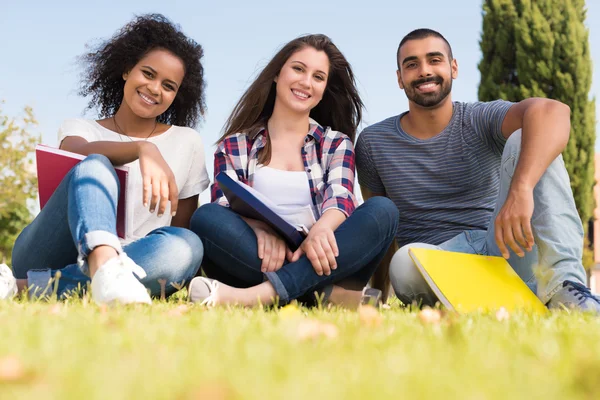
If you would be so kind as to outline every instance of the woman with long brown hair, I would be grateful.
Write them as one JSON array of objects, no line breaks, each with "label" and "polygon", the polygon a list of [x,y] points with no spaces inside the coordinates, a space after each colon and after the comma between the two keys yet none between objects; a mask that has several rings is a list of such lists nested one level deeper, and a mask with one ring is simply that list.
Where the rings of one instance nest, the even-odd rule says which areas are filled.
[{"label": "woman with long brown hair", "polygon": [[359,304],[365,286],[395,236],[398,219],[397,207],[385,197],[373,198],[358,208],[354,193],[354,156],[353,141],[361,116],[362,102],[356,89],[352,69],[343,55],[326,35],[307,35],[289,42],[277,53],[243,95],[228,120],[215,152],[215,177],[220,171],[250,186],[275,204],[285,220],[291,218],[307,227],[308,233],[299,249],[293,253],[275,232],[262,222],[240,216],[231,210],[217,182],[212,185],[212,203],[200,207],[192,217],[191,228],[202,239],[205,251],[204,272],[210,278],[196,277],[189,288],[191,300],[211,305],[228,304],[251,305],[284,304],[296,298],[309,298],[316,294],[321,300],[340,305],[354,306]]}]

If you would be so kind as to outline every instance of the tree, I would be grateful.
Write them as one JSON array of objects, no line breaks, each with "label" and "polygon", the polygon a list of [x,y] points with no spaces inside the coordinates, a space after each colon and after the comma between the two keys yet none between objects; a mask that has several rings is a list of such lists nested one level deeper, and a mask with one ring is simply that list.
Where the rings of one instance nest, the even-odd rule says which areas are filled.
[{"label": "tree", "polygon": [[556,99],[571,107],[571,136],[563,157],[569,174],[577,208],[586,230],[592,217],[595,204],[593,195],[595,142],[595,100],[589,97],[592,75],[592,68],[587,29],[584,24],[586,17],[585,0],[483,0],[483,26],[480,46],[483,54],[479,67],[481,78],[479,89],[479,99],[483,101],[498,99],[518,101],[531,97],[542,97]]},{"label": "tree", "polygon": [[19,233],[33,219],[29,207],[37,195],[37,180],[34,165],[33,154],[36,143],[40,142],[40,137],[30,133],[37,124],[30,106],[24,109],[24,116],[19,119],[10,118],[2,113],[2,109],[0,108],[0,243],[0,263],[4,260],[9,261],[14,241]]}]

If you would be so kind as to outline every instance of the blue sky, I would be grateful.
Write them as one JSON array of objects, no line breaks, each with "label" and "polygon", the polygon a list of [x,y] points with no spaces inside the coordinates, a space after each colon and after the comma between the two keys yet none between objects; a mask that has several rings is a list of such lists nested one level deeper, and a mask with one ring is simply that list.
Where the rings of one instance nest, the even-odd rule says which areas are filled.
[{"label": "blue sky", "polygon": [[[208,110],[205,121],[197,128],[206,142],[208,167],[211,173],[213,146],[229,113],[257,71],[264,66],[280,46],[297,36],[308,33],[324,33],[331,37],[353,66],[366,109],[363,124],[368,125],[408,109],[406,97],[396,84],[395,50],[400,39],[412,29],[427,27],[440,31],[450,42],[459,65],[459,76],[453,87],[453,100],[476,101],[479,78],[477,64],[481,57],[479,46],[481,27],[481,0],[463,0],[459,2],[432,0],[426,2],[399,0],[392,1],[310,0],[299,1],[169,1],[113,1],[89,2],[75,1],[3,0],[0,29],[0,99],[6,101],[1,107],[6,115],[17,116],[26,105],[32,106],[39,123],[39,130],[46,144],[56,145],[56,133],[63,119],[82,116],[87,101],[77,96],[78,76],[76,57],[84,52],[86,44],[109,37],[136,14],[160,12],[179,24],[185,33],[203,45],[205,52],[204,63],[208,85],[206,95]],[[587,25],[590,29],[590,41],[593,60],[600,56],[600,5],[589,0]],[[600,97],[600,64],[595,64],[591,95]],[[89,112],[87,116],[94,119],[95,113]]]}]

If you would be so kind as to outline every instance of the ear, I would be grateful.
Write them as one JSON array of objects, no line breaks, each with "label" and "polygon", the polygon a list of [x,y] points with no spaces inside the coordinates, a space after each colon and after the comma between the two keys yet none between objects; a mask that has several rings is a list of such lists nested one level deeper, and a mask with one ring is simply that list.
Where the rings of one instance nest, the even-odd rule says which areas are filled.
[{"label": "ear", "polygon": [[453,59],[451,63],[451,72],[452,79],[457,79],[458,75],[458,64],[456,59]]},{"label": "ear", "polygon": [[130,72],[124,72],[122,75],[123,80],[126,81],[128,77],[129,73]]},{"label": "ear", "polygon": [[278,75],[276,75],[273,80],[276,84],[278,80]]},{"label": "ear", "polygon": [[397,78],[398,84],[400,88],[400,89],[404,90],[404,85],[402,80],[401,71],[399,70],[397,70]]}]

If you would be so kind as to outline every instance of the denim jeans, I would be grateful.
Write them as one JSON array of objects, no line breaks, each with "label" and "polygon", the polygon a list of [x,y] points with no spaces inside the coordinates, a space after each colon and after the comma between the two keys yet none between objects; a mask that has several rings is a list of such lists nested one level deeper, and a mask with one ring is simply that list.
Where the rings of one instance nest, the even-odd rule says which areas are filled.
[{"label": "denim jeans", "polygon": [[[561,155],[550,164],[534,189],[534,208],[531,224],[534,237],[535,246],[521,258],[510,249],[509,263],[515,271],[543,303],[547,303],[560,288],[563,281],[568,280],[586,284],[586,276],[582,263],[583,241],[583,228],[575,204],[568,175]],[[422,247],[474,254],[502,256],[495,241],[495,218],[506,200],[521,148],[521,130],[513,133],[507,141],[502,156],[500,176],[500,187],[496,207],[487,230],[466,231],[438,246],[421,243],[414,243],[403,246],[394,256],[390,265],[390,279],[397,296],[404,302],[422,301],[424,305],[433,305],[437,299],[420,274],[408,254],[409,247]]]},{"label": "denim jeans", "polygon": [[108,244],[120,253],[124,251],[133,261],[145,270],[147,276],[140,280],[155,296],[161,293],[159,280],[166,279],[166,295],[175,292],[179,286],[194,277],[200,266],[203,255],[202,243],[194,233],[186,229],[173,227],[162,227],[151,232],[146,236],[122,247],[116,233],[116,214],[119,184],[114,168],[106,157],[101,155],[90,155],[74,167],[65,177],[47,203],[31,224],[26,227],[16,240],[12,255],[12,267],[16,279],[29,279],[29,283],[45,287],[49,276],[55,276],[59,270],[58,297],[79,287],[86,288],[89,279],[86,258],[95,247]]},{"label": "denim jeans", "polygon": [[261,261],[258,257],[257,237],[251,227],[237,214],[228,208],[215,204],[207,204],[199,208],[192,217],[191,228],[201,238],[204,245],[205,253],[203,268],[207,276],[236,287],[248,287],[260,284],[266,279],[271,282],[279,298],[280,305],[303,296],[309,296],[331,284],[339,284],[344,287],[357,290],[362,289],[368,282],[395,236],[398,222],[398,210],[388,198],[376,197],[370,199],[360,206],[334,232],[340,255],[336,258],[338,266],[329,276],[316,274],[311,263],[305,255],[295,262],[286,264],[276,272],[261,273]]}]

